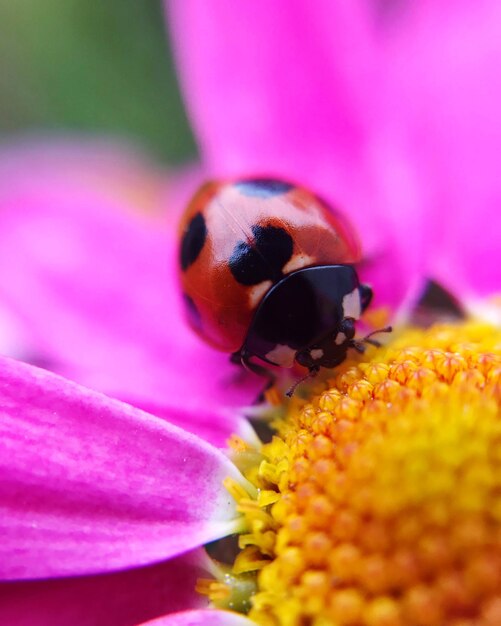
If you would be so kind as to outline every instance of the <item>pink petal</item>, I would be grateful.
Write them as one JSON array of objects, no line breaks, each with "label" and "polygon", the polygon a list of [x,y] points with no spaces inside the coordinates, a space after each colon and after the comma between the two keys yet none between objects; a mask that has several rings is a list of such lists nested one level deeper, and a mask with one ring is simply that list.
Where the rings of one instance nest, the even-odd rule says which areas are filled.
[{"label": "pink petal", "polygon": [[197,611],[190,611],[174,614],[145,623],[141,626],[251,626],[256,623],[239,614],[226,611],[210,610],[199,610]]},{"label": "pink petal", "polygon": [[160,564],[116,573],[60,579],[5,583],[0,583],[0,623],[15,626],[130,626],[134,626],[140,622],[171,612],[206,605],[204,599],[194,591],[196,581],[202,572],[197,566],[196,555],[189,554]]},{"label": "pink petal", "polygon": [[319,0],[314,4],[293,0],[286,5],[257,0],[251,4],[217,0],[203,6],[195,0],[169,3],[169,23],[175,40],[187,101],[206,161],[217,175],[265,173],[285,176],[319,188],[333,199],[340,198],[340,190],[346,188],[345,175],[352,176],[359,161],[371,113],[366,104],[366,93],[372,84],[371,40],[364,8],[358,3],[345,4]]},{"label": "pink petal", "polygon": [[207,162],[215,175],[261,173],[282,175],[310,185],[337,204],[352,220],[363,241],[366,259],[361,275],[375,286],[377,301],[395,303],[415,294],[424,276],[431,276],[454,290],[473,295],[498,291],[501,280],[498,258],[501,229],[499,159],[501,144],[501,73],[501,8],[497,0],[405,3],[353,3],[292,1],[286,6],[259,0],[248,6],[226,0],[216,0],[208,10],[191,0],[170,3],[170,20],[176,41],[186,96]]},{"label": "pink petal", "polygon": [[[334,160],[345,170],[345,160],[357,157],[370,111],[364,99],[371,75],[371,44],[363,8],[358,3],[334,3],[329,0],[317,0],[313,5],[299,0],[292,0],[286,5],[257,0],[251,4],[217,0],[203,6],[195,0],[170,3],[172,31],[177,42],[183,82],[198,136],[208,160],[227,173],[237,173],[265,170],[301,179],[305,173],[311,183],[312,172],[322,167],[330,170]],[[329,174],[336,179],[339,175],[334,168]],[[335,47],[326,43],[336,41]]]},{"label": "pink petal", "polygon": [[259,444],[256,434],[248,420],[233,410],[221,409],[217,412],[210,409],[192,411],[177,407],[158,406],[142,402],[140,408],[154,415],[165,419],[171,423],[187,431],[195,434],[216,447],[225,448],[231,435],[236,434],[246,441]]},{"label": "pink petal", "polygon": [[[18,346],[4,346],[9,354],[50,368],[88,386],[137,404],[153,403],[191,412],[198,411],[218,415],[228,432],[237,427],[227,416],[221,417],[220,409],[250,404],[261,385],[260,381],[239,377],[237,368],[229,364],[227,356],[213,351],[196,338],[184,321],[176,272],[177,264],[176,214],[157,172],[144,163],[140,166],[117,149],[104,151],[101,145],[68,144],[44,145],[7,150],[0,159],[0,304],[16,322],[12,336],[19,337]],[[176,203],[186,192],[171,195]]]},{"label": "pink petal", "polygon": [[[377,127],[380,113],[379,94],[383,84],[369,3],[291,0],[287,5],[258,0],[250,4],[219,0],[203,6],[195,0],[169,3],[169,20],[177,47],[182,79],[188,104],[206,162],[213,176],[262,174],[282,176],[306,184],[332,201],[354,224],[363,243],[366,260],[362,277],[375,285],[376,303],[394,305],[416,289],[422,267],[422,216],[415,209],[419,199],[407,194],[394,199],[395,185],[414,184],[415,175],[406,160],[409,154],[401,142],[387,146]],[[386,160],[373,162],[375,153]]]},{"label": "pink petal", "polygon": [[458,2],[435,3],[431,2],[411,3],[388,34],[385,49],[389,79],[388,105],[393,115],[393,125],[401,125],[401,132],[408,133],[416,164],[427,186],[432,221],[428,222],[426,259],[428,273],[458,293],[484,295],[501,289],[500,249],[501,231],[501,178],[499,174],[499,155],[501,151],[501,20],[501,4],[495,0],[482,0],[473,3],[462,0]]},{"label": "pink petal", "polygon": [[67,381],[49,372],[7,359],[0,359],[0,536],[0,577],[5,580],[95,573],[152,563],[172,557],[234,531],[236,514],[233,501],[221,485],[226,476],[244,480],[223,454],[202,440],[158,418]]}]

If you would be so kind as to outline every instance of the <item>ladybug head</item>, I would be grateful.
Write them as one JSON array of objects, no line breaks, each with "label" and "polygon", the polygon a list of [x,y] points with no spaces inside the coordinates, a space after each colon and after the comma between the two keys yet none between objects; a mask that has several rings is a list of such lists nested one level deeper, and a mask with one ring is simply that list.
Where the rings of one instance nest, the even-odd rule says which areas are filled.
[{"label": "ladybug head", "polygon": [[299,364],[307,368],[311,371],[316,370],[317,372],[320,367],[332,368],[338,365],[344,361],[346,357],[348,349],[355,347],[355,319],[350,317],[344,317],[341,321],[338,327],[334,329],[326,336],[320,339],[314,344],[304,349],[299,350],[296,354],[295,359]]},{"label": "ladybug head", "polygon": [[[332,336],[328,336],[316,346],[301,350],[296,353],[296,361],[301,365],[309,369],[308,374],[295,382],[285,395],[291,397],[298,385],[307,379],[316,375],[321,367],[332,368],[341,363],[346,359],[348,348],[353,348],[362,354],[365,350],[365,344],[370,344],[380,348],[380,343],[372,338],[373,335],[383,332],[392,332],[392,327],[390,326],[374,331],[360,340],[354,339],[355,331],[355,321],[351,318],[346,318],[342,321],[340,331],[345,338],[336,343]],[[339,337],[340,333],[336,336]]]},{"label": "ladybug head", "polygon": [[322,367],[333,367],[344,360],[348,348],[353,346],[355,331],[355,322],[369,303],[372,293],[369,287],[360,286],[355,269],[349,265],[329,265],[304,268],[287,275],[268,291],[256,311],[242,350],[249,356],[255,356],[269,363],[290,368],[295,361],[311,369]]},{"label": "ladybug head", "polygon": [[[380,345],[369,335],[361,340],[355,339],[356,322],[372,299],[372,289],[360,284],[354,267],[350,265],[327,265],[304,268],[287,275],[269,290],[257,308],[243,346],[237,356],[249,364],[249,358],[256,357],[268,363],[284,367],[292,367],[295,362],[307,368],[309,372],[306,378],[314,375],[323,367],[332,369],[344,361],[350,348],[363,353],[366,343]],[[298,381],[286,395],[292,395]],[[389,332],[390,327],[376,332]]]}]

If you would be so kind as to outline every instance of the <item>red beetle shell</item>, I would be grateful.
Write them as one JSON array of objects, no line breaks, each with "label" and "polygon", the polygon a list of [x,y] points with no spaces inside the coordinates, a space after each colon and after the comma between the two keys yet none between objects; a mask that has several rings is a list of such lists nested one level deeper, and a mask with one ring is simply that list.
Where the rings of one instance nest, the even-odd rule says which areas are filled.
[{"label": "red beetle shell", "polygon": [[216,348],[228,352],[238,351],[243,344],[258,304],[275,281],[271,275],[263,280],[238,282],[230,260],[237,258],[239,249],[256,251],[256,233],[266,231],[272,234],[267,243],[281,240],[276,234],[291,242],[287,255],[292,252],[280,270],[282,276],[303,268],[317,265],[354,264],[361,258],[359,244],[352,230],[341,217],[323,201],[304,188],[277,181],[263,179],[226,182],[208,182],[200,188],[188,206],[181,220],[181,280],[190,324],[202,338]]}]

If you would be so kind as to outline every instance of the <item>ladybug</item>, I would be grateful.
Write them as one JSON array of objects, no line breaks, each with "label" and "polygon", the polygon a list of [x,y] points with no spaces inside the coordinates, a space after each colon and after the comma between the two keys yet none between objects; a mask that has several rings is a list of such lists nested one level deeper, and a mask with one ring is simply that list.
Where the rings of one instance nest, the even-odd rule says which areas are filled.
[{"label": "ladybug", "polygon": [[[354,266],[360,259],[360,247],[352,231],[346,223],[328,204],[306,189],[281,180],[263,178],[206,183],[197,191],[181,219],[180,274],[185,307],[190,325],[207,342],[218,349],[232,354],[232,359],[255,372],[273,377],[269,370],[250,360],[256,358],[268,365],[291,367],[296,363],[307,368],[310,375],[315,375],[321,367],[331,368],[344,361],[349,347],[363,352],[363,344],[355,339],[355,323],[372,299],[372,288],[360,283]],[[363,341],[378,344],[367,337]]]}]

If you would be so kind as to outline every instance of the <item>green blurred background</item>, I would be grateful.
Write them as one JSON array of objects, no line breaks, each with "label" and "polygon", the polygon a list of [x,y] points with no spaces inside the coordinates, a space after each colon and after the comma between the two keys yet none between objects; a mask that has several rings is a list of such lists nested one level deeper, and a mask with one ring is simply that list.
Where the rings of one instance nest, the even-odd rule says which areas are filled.
[{"label": "green blurred background", "polygon": [[0,135],[2,139],[31,130],[87,131],[129,138],[143,146],[165,161],[177,163],[189,160],[197,152],[182,105],[165,27],[161,0],[0,0]]}]

